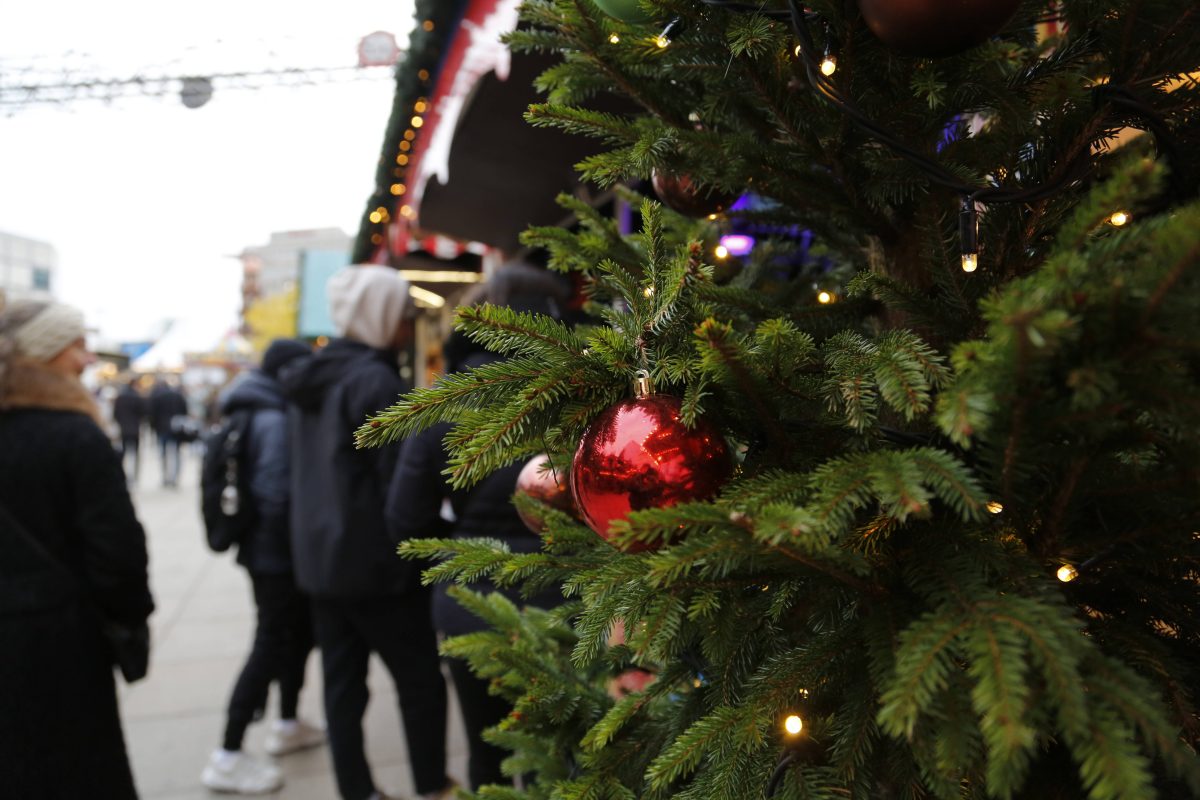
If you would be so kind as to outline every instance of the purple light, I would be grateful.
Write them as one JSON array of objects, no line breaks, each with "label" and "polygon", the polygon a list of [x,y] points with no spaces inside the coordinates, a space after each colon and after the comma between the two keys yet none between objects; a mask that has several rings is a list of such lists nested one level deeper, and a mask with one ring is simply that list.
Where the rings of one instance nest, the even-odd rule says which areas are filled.
[{"label": "purple light", "polygon": [[725,247],[729,254],[735,256],[743,256],[751,252],[755,244],[755,240],[752,236],[739,234],[723,235],[720,239],[720,245]]}]

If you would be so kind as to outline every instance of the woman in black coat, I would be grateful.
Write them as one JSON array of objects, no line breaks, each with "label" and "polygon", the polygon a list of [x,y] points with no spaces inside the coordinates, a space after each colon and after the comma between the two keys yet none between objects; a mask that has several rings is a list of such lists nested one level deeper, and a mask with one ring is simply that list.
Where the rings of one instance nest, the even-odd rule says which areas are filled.
[{"label": "woman in black coat", "polygon": [[119,459],[97,422],[97,409],[78,376],[93,358],[85,346],[82,314],[60,303],[14,302],[0,309],[0,719],[0,771],[6,796],[56,798],[104,796],[118,800],[137,797],[120,723],[113,669],[119,658],[128,680],[144,675],[149,642],[146,621],[154,606],[148,586],[146,540],[133,508]]},{"label": "woman in black coat", "polygon": [[[464,490],[451,490],[444,474],[449,459],[442,441],[452,426],[444,422],[405,440],[388,493],[385,514],[390,536],[398,543],[411,538],[442,536],[465,538],[489,537],[505,542],[514,553],[539,551],[542,540],[524,525],[511,502],[523,464],[513,464],[494,472],[477,484]],[[464,660],[447,660],[466,730],[468,743],[468,776],[473,791],[483,784],[507,782],[499,767],[506,752],[482,740],[481,731],[500,722],[512,709],[506,701],[488,692],[488,682],[475,676]],[[522,264],[505,265],[478,291],[475,300],[556,316],[567,295],[557,275]],[[436,585],[433,601],[434,627],[443,638],[485,629],[487,624],[464,609],[447,594],[447,584]],[[479,366],[497,358],[455,331],[442,347],[447,373]],[[499,589],[483,581],[469,587],[477,591],[501,591],[518,605],[549,607],[562,603],[561,593],[551,589],[527,599],[513,589]],[[454,518],[452,523],[440,517],[443,501],[449,501]]]}]

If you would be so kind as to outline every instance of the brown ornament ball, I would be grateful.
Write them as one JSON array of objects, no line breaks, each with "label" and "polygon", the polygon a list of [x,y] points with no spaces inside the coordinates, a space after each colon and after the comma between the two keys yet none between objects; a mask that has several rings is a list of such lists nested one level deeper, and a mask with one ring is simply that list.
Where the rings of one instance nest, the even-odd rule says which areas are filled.
[{"label": "brown ornament ball", "polygon": [[[567,475],[555,471],[548,463],[547,457],[541,453],[526,463],[518,475],[515,491],[577,518],[578,514],[570,489]],[[518,514],[526,526],[533,532],[540,535],[546,528],[545,520],[540,513],[523,511],[518,507]]]},{"label": "brown ornament ball", "polygon": [[886,45],[904,54],[931,58],[952,55],[978,45],[997,33],[1013,15],[1020,4],[1018,0],[859,0],[859,8],[868,27]]},{"label": "brown ornament ball", "polygon": [[733,204],[739,195],[720,191],[711,187],[695,183],[688,175],[673,175],[654,169],[651,175],[652,186],[659,199],[668,207],[687,216],[698,218],[720,213]]}]

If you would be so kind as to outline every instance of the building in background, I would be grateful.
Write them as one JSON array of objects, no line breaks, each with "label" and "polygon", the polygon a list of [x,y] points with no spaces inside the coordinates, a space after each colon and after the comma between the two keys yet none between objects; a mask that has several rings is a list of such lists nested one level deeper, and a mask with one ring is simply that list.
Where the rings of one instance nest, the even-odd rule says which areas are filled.
[{"label": "building in background", "polygon": [[238,256],[243,265],[241,329],[259,351],[272,337],[297,335],[297,316],[304,265],[315,259],[347,264],[354,239],[337,227],[271,233],[267,245],[246,247]]},{"label": "building in background", "polygon": [[57,268],[57,253],[54,247],[49,243],[0,231],[0,289],[11,297],[51,297],[55,290],[55,279]]}]

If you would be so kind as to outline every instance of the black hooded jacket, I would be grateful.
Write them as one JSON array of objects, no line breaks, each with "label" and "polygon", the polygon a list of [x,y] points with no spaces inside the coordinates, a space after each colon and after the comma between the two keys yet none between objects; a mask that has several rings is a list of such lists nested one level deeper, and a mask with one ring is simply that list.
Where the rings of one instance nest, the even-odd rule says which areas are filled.
[{"label": "black hooded jacket", "polygon": [[223,392],[218,402],[221,415],[228,415],[245,408],[252,412],[248,442],[248,462],[251,492],[258,515],[258,521],[254,529],[238,547],[237,561],[254,574],[285,574],[293,571],[288,523],[289,503],[289,447],[284,395],[278,382],[257,369],[246,374]]},{"label": "black hooded jacket", "polygon": [[418,586],[416,566],[397,557],[384,525],[384,500],[399,451],[398,445],[356,450],[353,434],[367,417],[393,404],[409,387],[396,370],[396,354],[343,338],[334,340],[314,356],[300,360],[282,370],[280,381],[291,404],[289,425],[292,450],[291,503],[293,565],[298,586],[307,593],[318,596],[351,598],[400,593]]}]

